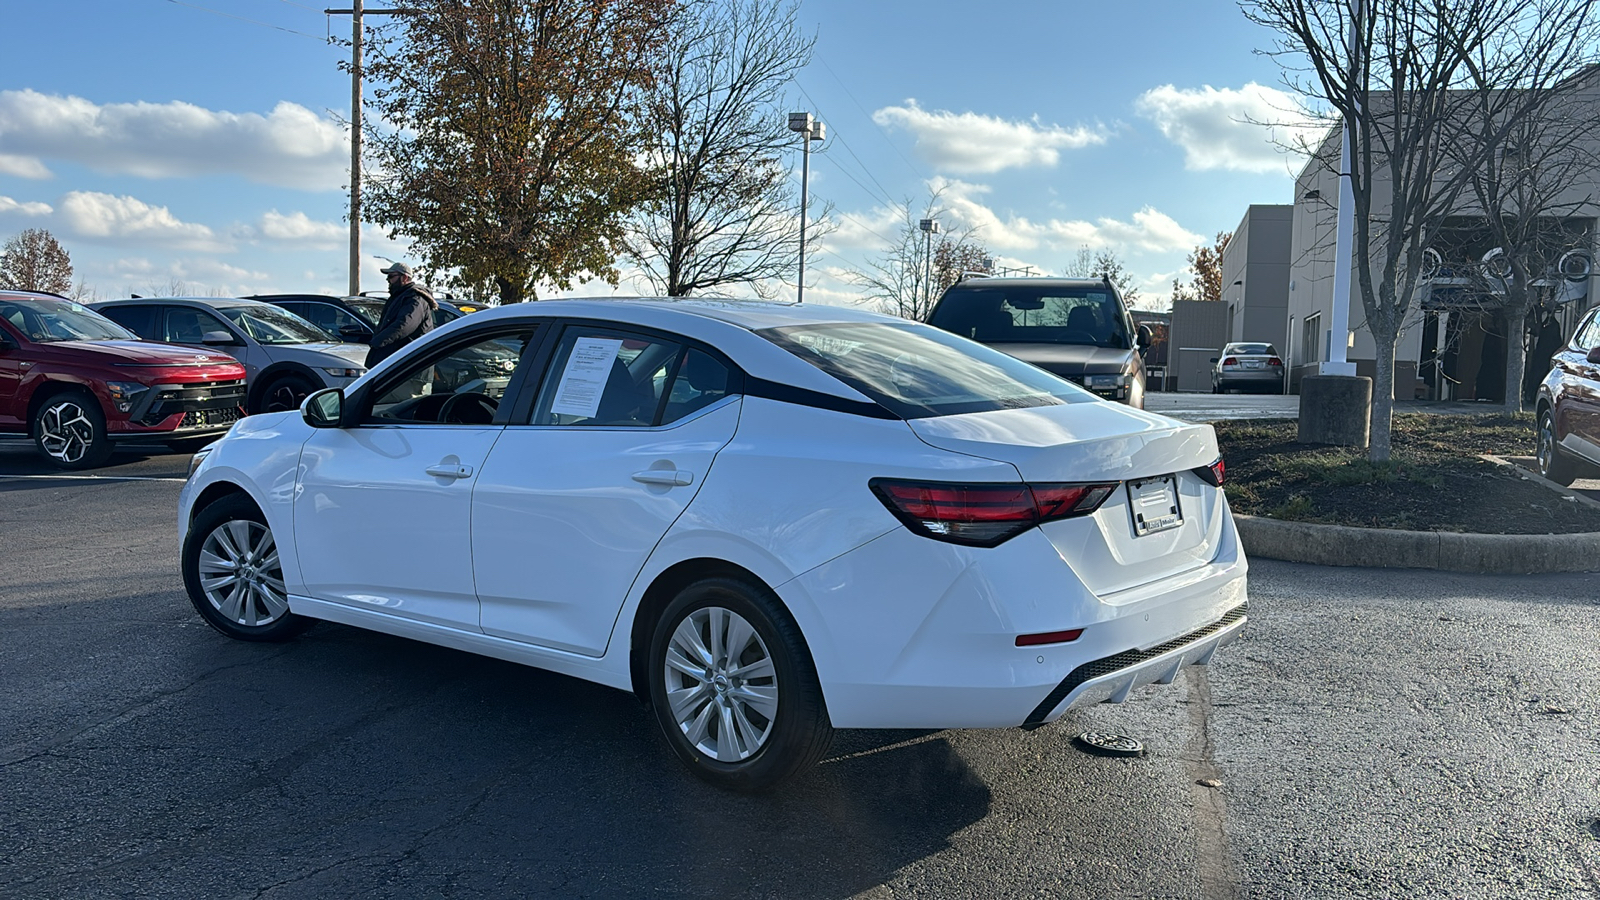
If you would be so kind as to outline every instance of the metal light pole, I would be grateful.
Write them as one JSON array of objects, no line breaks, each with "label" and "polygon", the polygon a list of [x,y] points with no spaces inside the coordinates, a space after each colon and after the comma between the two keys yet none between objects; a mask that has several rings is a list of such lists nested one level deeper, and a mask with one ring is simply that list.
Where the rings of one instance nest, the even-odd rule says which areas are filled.
[{"label": "metal light pole", "polygon": [[[1355,163],[1352,147],[1354,125],[1347,114],[1343,123],[1336,228],[1336,240],[1330,324],[1334,337],[1330,339],[1329,358],[1319,365],[1319,374],[1352,376],[1356,374],[1356,365],[1347,361],[1347,348],[1349,341],[1349,322],[1351,269],[1353,261],[1354,215],[1353,184],[1350,168]],[[1355,0],[1349,30],[1350,81],[1354,81],[1358,74],[1365,71],[1366,62],[1361,56],[1361,21],[1364,15],[1364,0]],[[1359,108],[1359,101],[1351,94],[1351,105]]]},{"label": "metal light pole", "polygon": [[933,235],[940,232],[940,225],[938,221],[930,218],[920,220],[919,227],[925,235],[925,266],[924,289],[924,315],[931,310],[931,239]]},{"label": "metal light pole", "polygon": [[810,143],[814,140],[819,141],[825,138],[825,127],[823,123],[816,121],[809,112],[791,112],[788,118],[789,129],[802,135],[803,159],[799,258],[797,292],[797,302],[803,302],[803,293],[805,277],[805,248],[806,238]]}]

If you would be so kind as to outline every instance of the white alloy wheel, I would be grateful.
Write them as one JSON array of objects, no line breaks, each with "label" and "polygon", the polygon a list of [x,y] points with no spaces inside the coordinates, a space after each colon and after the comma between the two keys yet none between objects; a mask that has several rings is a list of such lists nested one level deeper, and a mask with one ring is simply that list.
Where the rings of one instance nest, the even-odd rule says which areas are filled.
[{"label": "white alloy wheel", "polygon": [[222,617],[235,624],[250,628],[269,625],[285,615],[289,609],[278,552],[271,532],[265,525],[252,521],[235,519],[221,523],[206,536],[201,546],[199,561],[199,577],[206,600]]}]

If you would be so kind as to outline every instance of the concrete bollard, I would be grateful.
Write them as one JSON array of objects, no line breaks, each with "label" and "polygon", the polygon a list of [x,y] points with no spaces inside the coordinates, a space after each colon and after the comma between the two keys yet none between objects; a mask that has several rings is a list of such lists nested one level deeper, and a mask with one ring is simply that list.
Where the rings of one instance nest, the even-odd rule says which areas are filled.
[{"label": "concrete bollard", "polygon": [[1301,381],[1297,441],[1303,443],[1331,444],[1367,449],[1370,439],[1371,379],[1361,376],[1329,375],[1306,376]]}]

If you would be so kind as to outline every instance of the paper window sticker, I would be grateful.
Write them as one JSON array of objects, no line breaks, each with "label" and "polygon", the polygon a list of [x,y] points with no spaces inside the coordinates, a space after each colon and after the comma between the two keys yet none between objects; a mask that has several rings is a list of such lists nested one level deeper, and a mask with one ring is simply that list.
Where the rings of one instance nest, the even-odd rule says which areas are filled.
[{"label": "paper window sticker", "polygon": [[621,339],[579,338],[574,343],[561,378],[551,410],[555,414],[591,418],[596,415],[609,375],[623,343]]}]

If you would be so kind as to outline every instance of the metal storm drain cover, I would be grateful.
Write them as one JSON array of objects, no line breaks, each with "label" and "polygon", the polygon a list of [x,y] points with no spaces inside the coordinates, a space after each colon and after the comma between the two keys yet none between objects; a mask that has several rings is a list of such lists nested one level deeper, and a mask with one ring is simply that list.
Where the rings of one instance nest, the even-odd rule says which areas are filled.
[{"label": "metal storm drain cover", "polygon": [[1142,757],[1145,753],[1145,746],[1138,740],[1128,736],[1102,732],[1085,732],[1075,736],[1074,741],[1080,750],[1097,755],[1115,757]]}]

